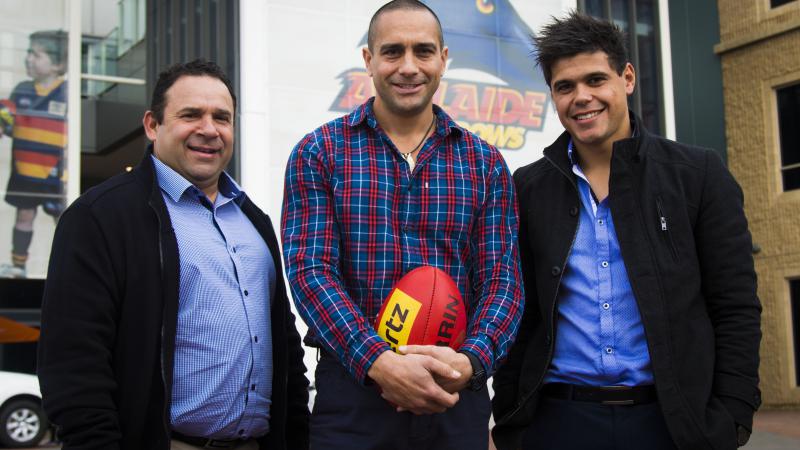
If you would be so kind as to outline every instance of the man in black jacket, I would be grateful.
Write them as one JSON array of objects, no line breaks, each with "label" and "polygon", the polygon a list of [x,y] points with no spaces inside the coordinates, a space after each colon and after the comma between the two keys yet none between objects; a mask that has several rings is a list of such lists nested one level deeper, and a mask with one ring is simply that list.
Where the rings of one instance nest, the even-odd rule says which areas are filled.
[{"label": "man in black jacket", "polygon": [[537,61],[545,74],[558,115],[566,130],[544,153],[544,158],[514,173],[520,208],[520,247],[527,300],[520,331],[507,362],[495,375],[493,408],[497,424],[492,433],[498,449],[669,449],[731,449],[746,443],[760,399],[758,384],[760,307],[741,190],[715,152],[681,144],[650,134],[626,105],[635,85],[635,71],[626,56],[623,33],[610,23],[575,13],[549,23],[535,40],[538,47]]},{"label": "man in black jacket", "polygon": [[285,290],[277,240],[270,219],[258,209],[224,171],[233,151],[235,97],[228,78],[215,63],[195,61],[173,66],[159,76],[143,125],[152,145],[142,161],[133,171],[114,177],[82,195],[61,217],[54,239],[42,311],[39,374],[45,410],[57,427],[64,449],[169,449],[226,448],[239,450],[308,449],[308,384],[302,359],[303,354]]}]

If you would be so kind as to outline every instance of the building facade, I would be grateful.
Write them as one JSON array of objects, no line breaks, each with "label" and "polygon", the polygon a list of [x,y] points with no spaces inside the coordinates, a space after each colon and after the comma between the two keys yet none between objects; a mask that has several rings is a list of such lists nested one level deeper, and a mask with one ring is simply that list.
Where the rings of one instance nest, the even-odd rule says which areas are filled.
[{"label": "building facade", "polygon": [[714,51],[721,57],[725,106],[725,122],[729,167],[742,186],[745,196],[745,207],[754,241],[754,256],[759,279],[759,295],[763,306],[761,360],[761,386],[765,407],[800,406],[800,163],[800,35],[800,1],[748,0],[719,0],[720,40]]}]

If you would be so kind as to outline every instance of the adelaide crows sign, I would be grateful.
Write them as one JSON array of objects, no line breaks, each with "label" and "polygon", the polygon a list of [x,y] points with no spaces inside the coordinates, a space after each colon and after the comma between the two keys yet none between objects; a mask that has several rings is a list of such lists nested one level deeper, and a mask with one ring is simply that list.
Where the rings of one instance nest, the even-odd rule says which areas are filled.
[{"label": "adelaide crows sign", "polygon": [[[532,55],[534,48],[530,38],[532,31],[507,0],[428,0],[424,2],[436,12],[442,24],[445,42],[449,49],[448,70],[433,100],[460,124],[496,147],[506,150],[517,150],[524,146],[527,132],[543,130],[549,99],[549,91],[539,71],[535,69]],[[363,68],[352,68],[341,74],[342,87],[330,110],[348,112],[375,94],[371,78]],[[367,45],[366,32],[359,45]]]}]

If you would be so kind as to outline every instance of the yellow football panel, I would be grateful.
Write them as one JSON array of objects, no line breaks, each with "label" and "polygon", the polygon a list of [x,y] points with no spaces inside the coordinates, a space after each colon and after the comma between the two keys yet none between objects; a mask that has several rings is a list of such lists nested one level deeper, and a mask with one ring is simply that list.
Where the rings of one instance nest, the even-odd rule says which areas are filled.
[{"label": "yellow football panel", "polygon": [[384,340],[388,342],[395,352],[398,346],[407,345],[411,330],[422,304],[399,289],[395,289],[389,299],[380,321],[377,332]]}]

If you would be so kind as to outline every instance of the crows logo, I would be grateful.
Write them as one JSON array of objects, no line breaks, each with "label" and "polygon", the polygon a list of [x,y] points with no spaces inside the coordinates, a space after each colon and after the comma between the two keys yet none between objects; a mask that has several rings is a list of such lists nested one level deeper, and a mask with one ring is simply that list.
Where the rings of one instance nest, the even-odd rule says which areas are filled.
[{"label": "crows logo", "polygon": [[[448,70],[459,74],[452,77],[447,76],[442,80],[434,99],[453,119],[494,146],[507,150],[516,150],[524,147],[526,132],[543,130],[550,91],[539,72],[534,70],[532,32],[508,0],[427,0],[423,1],[436,12],[442,24],[445,42],[449,49]],[[367,72],[361,68],[354,68],[341,73],[342,87],[330,110],[348,112],[374,95],[374,86]],[[366,33],[358,45],[366,45]],[[479,77],[469,76],[477,72]]]}]

